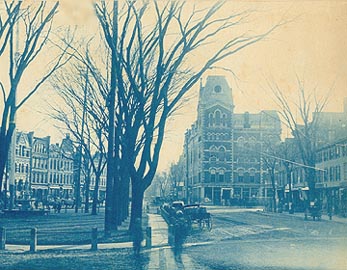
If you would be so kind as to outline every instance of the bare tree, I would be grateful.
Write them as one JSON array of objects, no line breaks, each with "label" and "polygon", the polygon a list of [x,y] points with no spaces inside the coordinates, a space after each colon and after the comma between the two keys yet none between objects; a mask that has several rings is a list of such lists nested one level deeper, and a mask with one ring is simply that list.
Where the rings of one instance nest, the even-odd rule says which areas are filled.
[{"label": "bare tree", "polygon": [[[105,168],[106,164],[107,114],[105,114],[104,109],[106,102],[104,77],[98,72],[94,62],[91,58],[88,49],[85,54],[76,53],[73,61],[58,74],[52,78],[51,82],[54,88],[63,101],[61,104],[52,104],[51,108],[54,112],[50,115],[61,124],[71,133],[76,140],[77,144],[83,148],[83,156],[82,149],[79,149],[84,161],[86,167],[85,171],[92,170],[95,176],[95,181],[93,197],[92,212],[93,216],[97,214],[98,195],[101,175]],[[89,198],[89,181],[87,176],[85,185],[86,199],[86,207],[85,211],[88,212]]]},{"label": "bare tree", "polygon": [[[180,184],[185,181],[185,177],[184,161],[182,157],[181,155],[181,157],[177,163],[176,164],[172,164],[170,167],[168,178],[169,178],[170,184],[176,191],[180,188]],[[174,194],[177,195],[179,194]]]},{"label": "bare tree", "polygon": [[[66,48],[51,60],[46,71],[38,80],[31,89],[27,89],[21,82],[23,75],[29,72],[29,67],[33,64],[49,41],[49,37],[52,29],[53,20],[58,8],[58,2],[53,3],[51,7],[44,1],[27,6],[24,6],[23,1],[4,1],[6,13],[0,15],[0,60],[4,66],[8,66],[8,72],[9,76],[6,82],[1,81],[0,86],[2,91],[4,106],[2,113],[1,127],[0,132],[0,190],[2,190],[2,181],[7,160],[12,137],[16,127],[16,113],[38,90],[54,72],[66,63],[69,58],[65,56]],[[18,100],[19,88],[21,93],[22,98]],[[19,31],[24,31],[19,37],[18,33]]]},{"label": "bare tree", "polygon": [[279,112],[285,123],[292,133],[297,148],[301,159],[302,167],[305,173],[305,181],[307,181],[309,189],[309,200],[313,201],[316,196],[315,191],[315,176],[316,152],[318,140],[318,134],[317,134],[319,122],[319,116],[327,103],[328,97],[326,96],[318,98],[316,94],[316,88],[311,91],[305,88],[304,82],[297,78],[298,92],[298,102],[291,102],[276,83],[269,84],[271,89],[274,94],[276,102],[281,109]]},{"label": "bare tree", "polygon": [[[115,146],[112,150],[116,161],[113,165],[113,175],[122,175],[116,170],[121,167],[123,180],[127,181],[124,173],[128,174],[131,180],[132,194],[130,231],[136,218],[141,218],[144,192],[150,185],[157,169],[160,151],[162,146],[167,120],[176,109],[182,99],[208,69],[214,68],[220,61],[259,41],[271,33],[278,25],[259,35],[237,34],[224,43],[214,38],[225,33],[231,34],[232,28],[240,25],[250,12],[242,12],[225,17],[218,16],[218,12],[222,7],[223,3],[217,3],[207,9],[192,8],[187,17],[187,8],[184,2],[175,1],[157,2],[126,1],[118,18],[112,10],[113,6],[108,6],[106,2],[96,3],[95,9],[107,43],[111,52],[111,79],[116,76],[109,89],[118,88],[115,97],[118,107],[116,111]],[[194,53],[202,50],[206,52],[206,59],[202,59],[193,67],[187,62],[194,59]],[[151,16],[151,25],[146,24],[147,16]],[[106,194],[116,196],[116,188],[113,194]],[[118,176],[116,181],[123,181]],[[105,227],[109,226],[105,220]],[[116,186],[115,182],[111,183]]]}]

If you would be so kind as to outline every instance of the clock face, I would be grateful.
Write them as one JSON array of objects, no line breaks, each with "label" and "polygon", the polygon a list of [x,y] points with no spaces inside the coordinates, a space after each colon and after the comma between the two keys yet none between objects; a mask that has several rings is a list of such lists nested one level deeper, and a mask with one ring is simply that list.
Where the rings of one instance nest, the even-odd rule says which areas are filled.
[{"label": "clock face", "polygon": [[218,85],[214,87],[214,92],[219,93],[221,92],[221,87],[222,86]]}]

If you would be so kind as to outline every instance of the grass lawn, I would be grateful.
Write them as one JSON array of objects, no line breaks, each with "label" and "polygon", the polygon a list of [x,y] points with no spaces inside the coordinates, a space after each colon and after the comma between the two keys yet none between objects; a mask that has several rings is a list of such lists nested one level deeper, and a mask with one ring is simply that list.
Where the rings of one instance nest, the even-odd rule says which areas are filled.
[{"label": "grass lawn", "polygon": [[[0,227],[6,227],[7,244],[21,244],[28,245],[30,242],[30,230],[35,227],[38,229],[38,245],[53,245],[86,244],[90,243],[92,227],[98,228],[98,243],[117,242],[125,242],[130,241],[131,238],[128,232],[128,222],[124,222],[124,224],[118,228],[118,231],[114,233],[108,238],[104,238],[104,214],[102,210],[95,216],[83,213],[74,213],[73,209],[69,209],[67,213],[63,212],[54,214],[50,213],[49,215],[45,216],[19,217],[4,217],[0,215]],[[145,228],[148,220],[146,215],[143,215],[143,228]]]},{"label": "grass lawn", "polygon": [[136,257],[133,254],[132,249],[115,249],[113,250],[100,250],[95,252],[82,250],[76,251],[41,251],[34,254],[26,253],[0,253],[0,269],[5,270],[49,270],[53,269],[62,270],[80,270],[85,269],[92,270],[96,269],[135,270],[143,270],[147,269],[149,260],[148,253],[143,253]]}]

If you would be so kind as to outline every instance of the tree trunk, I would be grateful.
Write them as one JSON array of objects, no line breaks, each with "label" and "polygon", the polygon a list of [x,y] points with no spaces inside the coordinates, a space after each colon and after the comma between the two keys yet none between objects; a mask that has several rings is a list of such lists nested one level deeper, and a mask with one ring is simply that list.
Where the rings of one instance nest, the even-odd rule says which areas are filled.
[{"label": "tree trunk", "polygon": [[120,207],[121,203],[120,203],[122,195],[121,184],[122,179],[120,177],[118,172],[117,175],[115,177],[115,181],[114,188],[113,192],[114,196],[112,203],[112,215],[114,224],[117,226],[121,224],[120,221]]},{"label": "tree trunk", "polygon": [[95,176],[95,185],[93,195],[92,212],[91,214],[93,215],[97,215],[97,206],[99,202],[98,199],[99,186],[100,178],[100,173],[96,173]]},{"label": "tree trunk", "polygon": [[122,180],[120,184],[121,193],[120,204],[120,218],[119,222],[122,223],[128,216],[129,212],[128,207],[129,209],[129,182],[130,182],[128,174],[125,172],[123,172],[122,176]]},{"label": "tree trunk", "polygon": [[[107,101],[108,103],[108,113],[109,117],[108,138],[107,163],[107,179],[106,190],[105,213],[105,234],[106,236],[110,234],[112,230],[117,229],[117,224],[114,215],[115,209],[113,208],[114,204],[114,197],[118,197],[115,192],[116,188],[115,187],[117,180],[117,175],[114,175],[116,171],[118,175],[118,169],[115,165],[119,165],[115,162],[115,153],[118,157],[119,152],[115,152],[115,102],[117,82],[116,79],[117,55],[113,48],[111,51],[111,68],[110,77],[111,75],[110,90]],[[112,32],[114,40],[114,48],[118,48],[117,47],[118,25],[118,2],[114,0],[113,7],[113,23]]]},{"label": "tree trunk", "polygon": [[[12,139],[13,134],[16,126],[14,122],[10,124],[6,135],[6,131],[4,130],[1,131],[0,146],[0,194],[3,189],[3,178],[5,173],[5,169],[8,158],[9,151]],[[14,165],[15,164],[11,165],[14,166]],[[5,127],[0,127],[3,128]]]},{"label": "tree trunk", "polygon": [[142,211],[143,205],[144,191],[140,186],[138,182],[140,181],[132,181],[132,190],[131,209],[131,216],[130,220],[129,231],[132,231],[135,223],[135,220],[139,218],[140,219],[142,220]]},{"label": "tree trunk", "polygon": [[85,213],[89,213],[89,201],[90,185],[90,176],[89,169],[87,172],[85,184]]}]

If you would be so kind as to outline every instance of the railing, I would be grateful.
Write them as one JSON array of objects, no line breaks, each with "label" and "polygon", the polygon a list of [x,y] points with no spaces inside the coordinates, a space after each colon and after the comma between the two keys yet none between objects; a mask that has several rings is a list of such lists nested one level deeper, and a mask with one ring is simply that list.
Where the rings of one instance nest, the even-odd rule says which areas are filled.
[{"label": "railing", "polygon": [[[29,229],[25,230],[26,232],[26,237],[25,242],[28,243],[29,241],[30,251],[31,252],[36,252],[37,250],[37,245],[38,241],[39,231],[37,228],[33,228]],[[89,234],[89,238],[86,242],[91,244],[91,250],[95,250],[94,251],[98,249],[98,230],[95,226],[88,234]],[[6,248],[6,244],[8,244],[7,239],[7,232],[6,228],[2,227],[0,229],[0,250],[5,250]],[[78,232],[84,234],[87,232]],[[77,232],[73,232],[74,235]]]}]

